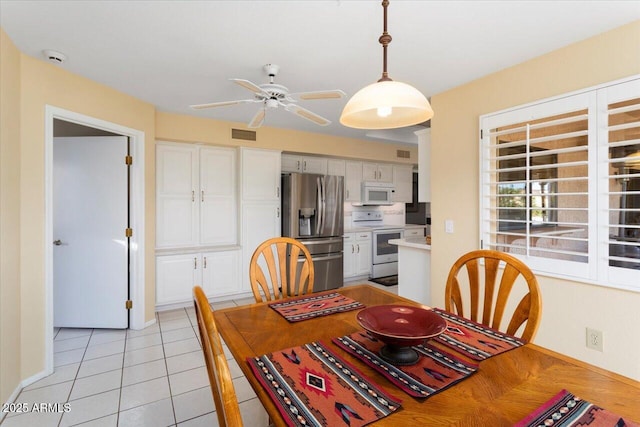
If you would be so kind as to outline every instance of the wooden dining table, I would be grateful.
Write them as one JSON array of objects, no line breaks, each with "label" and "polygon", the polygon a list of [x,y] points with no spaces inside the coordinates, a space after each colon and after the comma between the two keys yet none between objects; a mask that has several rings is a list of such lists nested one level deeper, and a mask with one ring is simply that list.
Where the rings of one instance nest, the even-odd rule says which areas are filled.
[{"label": "wooden dining table", "polygon": [[[338,355],[352,364],[390,394],[402,399],[401,409],[371,424],[378,426],[432,426],[447,425],[470,426],[503,426],[512,425],[529,414],[563,389],[623,417],[640,423],[640,382],[597,367],[530,343],[480,362],[478,371],[466,379],[428,398],[416,398],[409,396],[373,369],[331,343],[332,339],[362,330],[356,319],[357,310],[290,323],[266,303],[260,303],[214,311],[214,316],[223,339],[276,426],[286,426],[277,408],[250,369],[245,359],[316,341],[322,341],[333,348]],[[340,288],[336,291],[361,303],[368,307],[387,304],[422,305],[367,284]]]}]

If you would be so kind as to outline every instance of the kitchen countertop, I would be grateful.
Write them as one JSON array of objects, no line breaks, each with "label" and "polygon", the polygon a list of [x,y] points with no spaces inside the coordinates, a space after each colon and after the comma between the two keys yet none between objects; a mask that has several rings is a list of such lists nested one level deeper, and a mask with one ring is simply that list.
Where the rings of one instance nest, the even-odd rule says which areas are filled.
[{"label": "kitchen countertop", "polygon": [[402,225],[389,225],[386,224],[378,226],[373,226],[353,227],[344,229],[344,233],[358,232],[367,231],[381,230],[388,229],[402,229],[423,228],[427,226],[425,225],[408,224]]},{"label": "kitchen countertop", "polygon": [[426,244],[425,237],[420,236],[418,237],[411,237],[399,239],[390,239],[388,244],[393,244],[402,247],[406,247],[425,250],[431,250],[431,244]]}]

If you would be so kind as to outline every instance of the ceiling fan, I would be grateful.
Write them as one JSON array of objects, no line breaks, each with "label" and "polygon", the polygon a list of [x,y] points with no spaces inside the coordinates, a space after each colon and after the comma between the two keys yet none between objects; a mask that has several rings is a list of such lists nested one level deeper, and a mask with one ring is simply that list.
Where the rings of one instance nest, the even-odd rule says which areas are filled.
[{"label": "ceiling fan", "polygon": [[263,124],[265,117],[267,108],[276,108],[281,105],[287,111],[295,114],[318,125],[325,126],[331,123],[329,120],[294,103],[300,100],[328,99],[341,98],[347,95],[341,90],[332,90],[290,93],[285,86],[274,83],[274,78],[277,74],[279,70],[279,66],[272,64],[266,64],[262,68],[269,77],[269,83],[257,85],[249,80],[231,78],[230,80],[253,93],[254,97],[250,99],[216,102],[203,104],[191,105],[190,107],[194,109],[204,109],[232,105],[250,103],[261,103],[261,107],[248,124],[248,128],[258,128]]}]

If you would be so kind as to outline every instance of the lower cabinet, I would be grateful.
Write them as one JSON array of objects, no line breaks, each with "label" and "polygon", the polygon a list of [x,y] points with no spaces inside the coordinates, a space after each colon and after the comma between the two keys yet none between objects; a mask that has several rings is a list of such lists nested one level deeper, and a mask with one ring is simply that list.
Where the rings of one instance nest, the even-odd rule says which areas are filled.
[{"label": "lower cabinet", "polygon": [[343,260],[344,264],[343,269],[344,278],[348,278],[364,276],[369,276],[371,271],[372,261],[372,232],[354,232],[354,233],[344,233],[344,255]]},{"label": "lower cabinet", "polygon": [[162,305],[187,302],[192,300],[192,287],[199,284],[209,298],[241,292],[239,288],[240,260],[240,250],[230,250],[232,251],[209,252],[167,255],[160,255],[156,257],[156,306]]}]

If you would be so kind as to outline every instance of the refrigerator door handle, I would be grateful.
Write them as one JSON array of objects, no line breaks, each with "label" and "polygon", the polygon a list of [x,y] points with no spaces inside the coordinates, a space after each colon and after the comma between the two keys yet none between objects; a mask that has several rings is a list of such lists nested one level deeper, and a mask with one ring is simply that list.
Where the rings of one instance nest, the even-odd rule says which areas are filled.
[{"label": "refrigerator door handle", "polygon": [[[337,253],[339,254],[332,255],[312,256],[312,261],[325,261],[342,258],[343,254],[341,253]],[[306,259],[302,257],[298,259],[297,263],[302,263],[306,261]]]},{"label": "refrigerator door handle", "polygon": [[317,216],[316,221],[316,230],[315,234],[319,236],[321,228],[322,208],[321,182],[320,177],[316,177],[316,192],[317,196],[316,207]]},{"label": "refrigerator door handle", "polygon": [[320,230],[324,232],[326,218],[326,184],[325,179],[324,177],[320,177],[321,189],[321,215],[320,220],[321,224],[320,226]]}]

